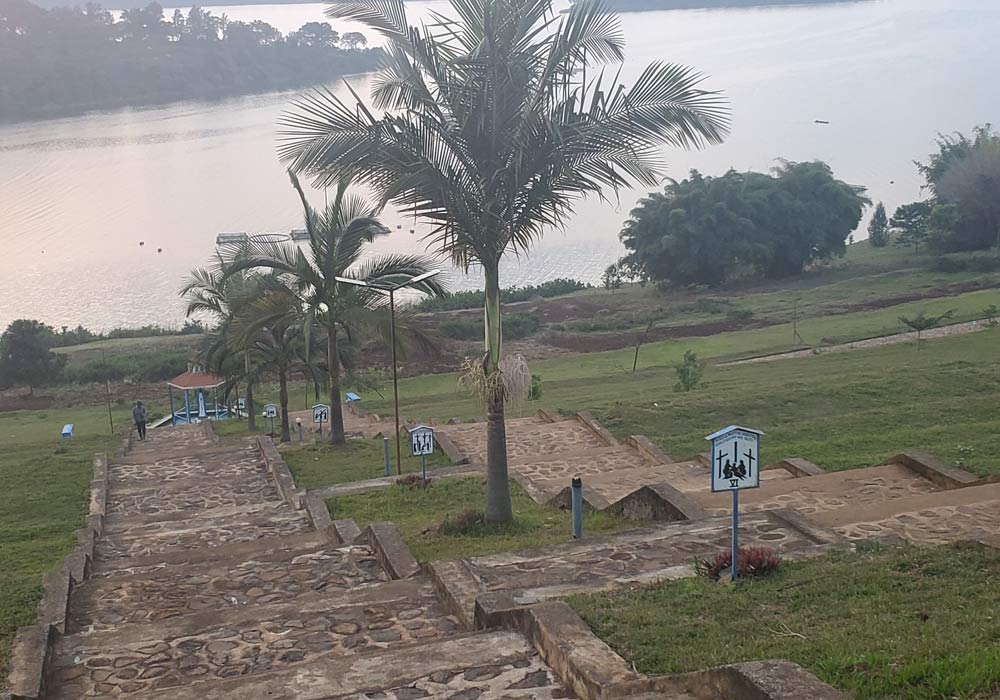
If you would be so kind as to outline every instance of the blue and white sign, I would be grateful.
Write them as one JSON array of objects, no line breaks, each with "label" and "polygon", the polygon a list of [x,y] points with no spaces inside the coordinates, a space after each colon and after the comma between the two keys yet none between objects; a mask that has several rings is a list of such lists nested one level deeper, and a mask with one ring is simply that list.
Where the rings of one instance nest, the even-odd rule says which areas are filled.
[{"label": "blue and white sign", "polygon": [[323,404],[317,404],[312,407],[313,415],[313,423],[322,424],[329,421],[330,406]]},{"label": "blue and white sign", "polygon": [[730,426],[706,437],[711,443],[711,488],[712,492],[731,491],[758,487],[760,474],[760,453],[759,448],[761,431],[737,426]]},{"label": "blue and white sign", "polygon": [[266,418],[275,418],[278,414],[278,410],[276,404],[266,404],[263,409],[263,416]]},{"label": "blue and white sign", "polygon": [[433,454],[434,450],[434,432],[432,427],[422,425],[414,427],[410,431],[412,456],[425,456]]}]

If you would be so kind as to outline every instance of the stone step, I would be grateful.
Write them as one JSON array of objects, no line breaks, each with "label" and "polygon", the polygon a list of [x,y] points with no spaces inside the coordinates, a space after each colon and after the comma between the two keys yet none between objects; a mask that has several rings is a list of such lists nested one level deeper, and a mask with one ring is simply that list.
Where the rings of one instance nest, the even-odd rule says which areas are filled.
[{"label": "stone step", "polygon": [[180,521],[141,522],[130,527],[119,527],[111,534],[106,534],[99,539],[95,548],[95,558],[101,562],[114,558],[129,558],[169,552],[173,550],[206,547],[210,548],[267,537],[297,534],[311,530],[312,526],[305,512],[294,510],[284,505],[265,504],[252,506],[214,509]]},{"label": "stone step", "polygon": [[134,694],[199,683],[203,680],[253,676],[318,661],[432,642],[464,633],[457,619],[447,613],[428,578],[386,583],[333,597],[319,594],[284,605],[266,605],[207,611],[152,623],[123,625],[109,630],[63,636],[54,649],[53,679],[66,695],[60,697],[78,697],[105,693]]},{"label": "stone step", "polygon": [[308,547],[272,549],[255,556],[245,552],[222,559],[184,564],[165,565],[124,576],[93,578],[73,592],[68,623],[71,631],[103,630],[126,624],[158,622],[194,613],[232,611],[256,605],[285,604],[318,594],[327,599],[387,581],[388,577],[370,547],[357,545],[338,548],[325,543],[310,542]]},{"label": "stone step", "polygon": [[143,488],[120,488],[116,485],[109,490],[107,501],[107,513],[111,516],[142,516],[185,517],[216,508],[265,504],[269,502],[280,502],[280,496],[270,476],[262,470],[255,473],[229,477],[225,479],[209,476],[195,477],[173,481],[161,487],[150,487],[148,481]]},{"label": "stone step", "polygon": [[[729,549],[731,542],[731,516],[675,522],[557,545],[461,560],[474,582],[478,593],[510,590],[520,603],[565,596],[576,593],[608,590],[688,575],[694,561]],[[791,513],[769,511],[745,514],[740,520],[740,546],[767,546],[783,554],[795,553],[838,541],[837,535]],[[456,602],[464,608],[475,597],[462,594],[465,602]]]},{"label": "stone step", "polygon": [[1000,532],[1000,482],[910,496],[886,503],[870,503],[859,507],[819,513],[814,518],[818,523],[833,528],[846,537],[855,540],[892,535],[900,536],[916,544],[935,545],[975,538],[981,535]]},{"label": "stone step", "polygon": [[[311,660],[265,672],[226,678],[201,673],[202,680],[179,686],[158,686],[156,681],[140,688],[103,685],[95,697],[101,700],[132,696],[150,700],[243,700],[262,698],[273,700],[359,700],[372,697],[388,700],[479,698],[514,700],[566,698],[571,697],[522,636],[513,632],[485,632],[467,634],[428,642],[415,646],[402,646],[387,650]],[[60,688],[51,700],[76,700],[80,695]]]},{"label": "stone step", "polygon": [[130,461],[132,453],[112,462],[109,468],[109,476],[116,487],[122,488],[166,485],[170,482],[194,477],[211,476],[218,478],[228,478],[249,473],[257,473],[263,469],[263,463],[255,445],[247,442],[227,444],[200,451],[196,454],[169,456],[162,455],[157,458],[140,461]]},{"label": "stone step", "polygon": [[251,561],[282,561],[329,547],[331,543],[326,534],[314,531],[308,531],[294,535],[279,537],[266,537],[209,548],[178,549],[173,551],[133,557],[124,557],[105,561],[95,560],[90,571],[90,579],[106,579],[118,577],[135,577],[145,575],[159,575],[158,572],[173,570],[185,566],[187,571],[194,571],[196,567],[210,569],[217,565],[227,565],[232,562]]},{"label": "stone step", "polygon": [[[532,459],[542,455],[557,455],[568,451],[574,452],[605,447],[606,443],[580,421],[573,419],[549,423],[536,418],[530,422],[508,424],[507,429],[507,439],[508,459],[512,465],[523,459]],[[448,435],[457,448],[473,462],[484,462],[486,457],[486,424],[443,426],[438,429]]]},{"label": "stone step", "polygon": [[[760,488],[743,490],[740,494],[740,507],[743,512],[784,508],[792,508],[801,513],[811,515],[844,509],[852,510],[911,496],[931,493],[939,489],[935,484],[903,466],[896,464],[889,464],[874,467],[827,473],[810,477],[762,481]],[[701,491],[690,493],[709,513],[721,514],[731,512],[732,497],[729,492],[716,493]]]},{"label": "stone step", "polygon": [[115,462],[125,464],[143,464],[165,460],[192,458],[210,458],[217,455],[225,455],[239,450],[244,445],[250,443],[251,439],[229,440],[221,442],[214,439],[202,441],[197,444],[189,445],[178,443],[155,448],[145,447],[132,448]]}]

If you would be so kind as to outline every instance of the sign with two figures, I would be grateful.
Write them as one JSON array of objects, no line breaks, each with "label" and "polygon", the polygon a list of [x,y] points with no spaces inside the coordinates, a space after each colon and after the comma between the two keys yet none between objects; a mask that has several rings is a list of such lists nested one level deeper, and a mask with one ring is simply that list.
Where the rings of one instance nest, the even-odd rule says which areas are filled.
[{"label": "sign with two figures", "polygon": [[716,492],[731,492],[733,500],[732,544],[731,557],[731,576],[734,581],[738,578],[739,491],[743,489],[757,488],[760,484],[760,438],[764,433],[758,430],[732,425],[705,437],[711,444],[711,491]]},{"label": "sign with two figures", "polygon": [[411,449],[412,456],[421,456],[422,472],[422,485],[426,487],[426,462],[427,456],[433,454],[434,450],[434,432],[432,427],[420,425],[410,429]]},{"label": "sign with two figures", "polygon": [[323,404],[317,404],[312,407],[313,415],[313,423],[319,425],[319,433],[321,437],[323,433],[323,424],[330,421],[330,406]]}]

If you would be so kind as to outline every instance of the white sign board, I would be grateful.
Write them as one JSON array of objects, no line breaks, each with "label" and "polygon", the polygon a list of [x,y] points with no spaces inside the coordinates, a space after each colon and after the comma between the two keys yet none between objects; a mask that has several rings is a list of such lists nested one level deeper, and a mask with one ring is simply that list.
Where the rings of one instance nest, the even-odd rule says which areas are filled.
[{"label": "white sign board", "polygon": [[266,404],[263,409],[263,416],[267,418],[275,418],[278,412],[276,404]]},{"label": "white sign board", "polygon": [[759,453],[760,436],[764,433],[757,430],[735,426],[730,426],[705,438],[711,442],[711,488],[712,492],[731,491],[758,487],[760,470]]},{"label": "white sign board", "polygon": [[427,426],[418,426],[410,430],[412,456],[422,456],[431,455],[434,450],[434,436],[433,429]]},{"label": "white sign board", "polygon": [[237,407],[238,411],[242,412],[245,411],[246,407],[246,400],[243,398],[238,398],[236,404],[237,402]]},{"label": "white sign board", "polygon": [[317,404],[312,407],[313,413],[313,422],[316,423],[321,424],[329,421],[329,416],[330,406],[323,404]]}]

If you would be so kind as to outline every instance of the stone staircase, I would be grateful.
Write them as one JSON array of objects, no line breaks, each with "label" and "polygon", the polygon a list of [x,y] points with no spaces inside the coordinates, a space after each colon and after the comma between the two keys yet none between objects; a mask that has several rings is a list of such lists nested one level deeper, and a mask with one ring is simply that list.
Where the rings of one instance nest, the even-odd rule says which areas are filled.
[{"label": "stone staircase", "polygon": [[303,495],[283,491],[257,441],[220,442],[202,425],[150,431],[148,442],[132,442],[125,458],[106,466],[105,487],[96,489],[93,498],[105,515],[84,566],[71,579],[59,633],[49,634],[38,665],[44,678],[36,693],[21,693],[23,674],[15,679],[15,696],[62,700],[128,698],[212,699],[441,698],[573,698],[523,635],[509,631],[472,631],[451,613],[429,577],[421,573],[392,525],[373,526],[361,534],[351,522],[333,524],[302,504]]}]

